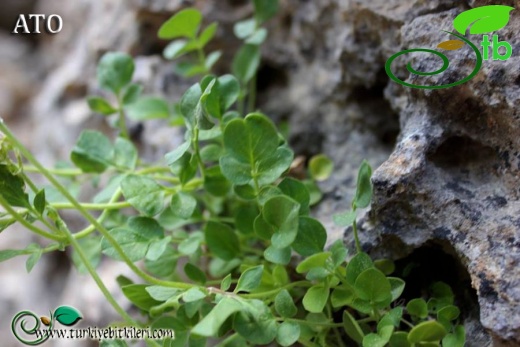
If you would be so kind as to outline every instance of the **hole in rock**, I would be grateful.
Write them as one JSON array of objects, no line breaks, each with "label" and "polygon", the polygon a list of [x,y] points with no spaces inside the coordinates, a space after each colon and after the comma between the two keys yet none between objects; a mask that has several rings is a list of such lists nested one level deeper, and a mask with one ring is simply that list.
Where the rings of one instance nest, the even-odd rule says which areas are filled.
[{"label": "hole in rock", "polygon": [[485,164],[489,167],[492,167],[493,162],[498,162],[498,157],[496,151],[490,147],[484,145],[468,137],[460,136],[453,136],[444,141],[434,152],[430,154],[428,159],[437,166],[444,169],[457,168],[469,168],[477,165],[479,166]]},{"label": "hole in rock", "polygon": [[461,317],[479,317],[479,308],[476,291],[472,288],[469,274],[456,255],[454,248],[447,241],[431,241],[414,250],[411,254],[406,257],[396,261],[396,270],[395,275],[406,281],[405,289],[400,299],[406,302],[412,299],[422,297],[426,299],[430,297],[428,289],[434,282],[441,281],[449,285],[453,290],[455,297],[455,303],[461,311]]}]

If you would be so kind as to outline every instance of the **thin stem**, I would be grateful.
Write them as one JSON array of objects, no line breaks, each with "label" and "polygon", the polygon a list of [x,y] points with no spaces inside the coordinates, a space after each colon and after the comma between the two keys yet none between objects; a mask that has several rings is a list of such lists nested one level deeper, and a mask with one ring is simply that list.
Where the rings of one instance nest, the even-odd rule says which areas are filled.
[{"label": "thin stem", "polygon": [[72,246],[76,251],[83,264],[104,295],[107,300],[124,320],[133,325],[137,325],[135,321],[131,318],[123,308],[119,305],[106,287],[87,257],[78,241],[74,237],[69,230],[66,230],[66,235],[68,240]]},{"label": "thin stem", "polygon": [[128,131],[127,129],[126,122],[126,118],[124,113],[123,104],[120,97],[119,93],[115,96],[117,97],[118,109],[119,120],[118,124],[121,136],[126,139],[129,139]]},{"label": "thin stem", "polygon": [[202,179],[204,180],[205,178],[205,168],[204,164],[200,155],[199,138],[199,131],[198,127],[195,127],[193,131],[193,138],[192,143],[194,148],[195,154],[199,167],[201,174]]},{"label": "thin stem", "polygon": [[290,318],[279,318],[279,320],[287,321],[292,322],[299,323],[312,326],[317,326],[326,327],[330,328],[343,327],[343,323],[328,323],[312,322],[300,319]]},{"label": "thin stem", "polygon": [[355,240],[356,248],[357,253],[361,253],[362,251],[362,250],[358,234],[357,225],[357,224],[356,220],[354,220],[352,225],[353,227],[353,232]]},{"label": "thin stem", "polygon": [[313,284],[307,281],[296,281],[298,282],[293,282],[285,285],[276,289],[264,292],[257,293],[251,294],[240,294],[241,297],[248,299],[259,299],[275,295],[279,292],[284,289],[290,289],[294,287],[309,287]]},{"label": "thin stem", "polygon": [[99,231],[112,246],[122,259],[130,268],[134,272],[143,279],[151,283],[159,285],[181,289],[189,289],[197,286],[196,285],[179,282],[172,282],[160,280],[154,277],[149,275],[136,266],[128,257],[121,247],[104,226],[102,225],[85,209],[77,201],[60,182],[56,180],[52,174],[36,160],[36,158],[25,147],[11,132],[6,126],[4,122],[0,120],[0,129],[11,142],[14,145],[19,149],[20,153],[46,177],[49,181],[75,208],[81,215]]},{"label": "thin stem", "polygon": [[17,211],[13,209],[10,205],[4,198],[1,194],[0,197],[0,205],[18,222],[28,229],[42,237],[56,241],[63,242],[63,236],[54,235],[47,232],[35,226],[24,219]]},{"label": "thin stem", "polygon": [[[48,171],[55,175],[60,176],[78,176],[83,174],[82,170],[76,169],[48,169]],[[40,173],[38,169],[36,167],[29,165],[24,165],[23,170],[26,172],[36,173]]]},{"label": "thin stem", "polygon": [[[133,206],[127,202],[116,202],[114,203],[80,203],[82,207],[86,210],[117,210]],[[57,209],[74,209],[76,208],[73,204],[67,203],[54,203],[50,205]]]}]

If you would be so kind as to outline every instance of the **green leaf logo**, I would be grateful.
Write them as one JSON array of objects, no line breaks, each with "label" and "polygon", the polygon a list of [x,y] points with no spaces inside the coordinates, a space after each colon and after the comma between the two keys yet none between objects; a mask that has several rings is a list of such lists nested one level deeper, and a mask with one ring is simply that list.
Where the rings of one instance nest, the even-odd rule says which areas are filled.
[{"label": "green leaf logo", "polygon": [[53,316],[57,321],[63,325],[68,326],[73,326],[78,321],[83,318],[82,317],[81,312],[76,309],[72,307],[68,306],[60,306],[54,311]]},{"label": "green leaf logo", "polygon": [[470,28],[470,34],[483,34],[495,31],[501,29],[506,26],[509,21],[509,14],[514,8],[509,6],[499,5],[491,5],[472,9],[462,13],[455,18],[453,22],[454,28],[463,35],[465,35],[467,29]]}]

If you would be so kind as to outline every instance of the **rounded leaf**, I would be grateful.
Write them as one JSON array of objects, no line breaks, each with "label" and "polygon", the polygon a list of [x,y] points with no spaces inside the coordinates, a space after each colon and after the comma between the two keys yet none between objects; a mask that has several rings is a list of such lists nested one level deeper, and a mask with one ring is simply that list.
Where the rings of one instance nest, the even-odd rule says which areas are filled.
[{"label": "rounded leaf", "polygon": [[441,340],[445,337],[447,333],[443,325],[436,321],[427,321],[421,323],[417,325],[409,332],[408,337],[408,341],[413,344],[413,343],[426,342],[436,342]]},{"label": "rounded leaf", "polygon": [[194,38],[198,31],[202,18],[202,16],[199,10],[192,8],[182,10],[173,16],[160,27],[158,34],[159,38],[164,39],[171,39],[179,37]]},{"label": "rounded leaf", "polygon": [[329,178],[333,170],[334,164],[330,158],[323,154],[319,154],[314,156],[310,159],[309,166],[310,173],[312,178],[317,181],[323,181]]}]

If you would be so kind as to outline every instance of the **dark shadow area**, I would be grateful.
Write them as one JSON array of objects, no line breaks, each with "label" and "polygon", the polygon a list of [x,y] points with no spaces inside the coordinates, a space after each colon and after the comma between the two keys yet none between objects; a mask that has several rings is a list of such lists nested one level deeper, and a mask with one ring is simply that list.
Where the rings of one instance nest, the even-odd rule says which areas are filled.
[{"label": "dark shadow area", "polygon": [[435,240],[436,241],[430,241],[421,247],[414,250],[410,255],[395,262],[396,264],[396,270],[395,275],[406,281],[406,287],[400,299],[406,302],[412,299],[422,297],[426,299],[430,297],[429,289],[433,283],[440,281],[449,285],[453,290],[455,297],[455,303],[461,311],[461,317],[464,319],[470,317],[479,319],[479,308],[476,290],[471,285],[471,280],[467,271],[455,254],[455,250],[448,242]]},{"label": "dark shadow area", "polygon": [[445,169],[456,168],[464,169],[476,165],[482,165],[482,163],[487,163],[498,162],[498,157],[496,151],[490,147],[484,145],[468,137],[462,136],[452,136],[444,141],[435,151],[428,156],[428,160],[433,163],[438,167]]}]

